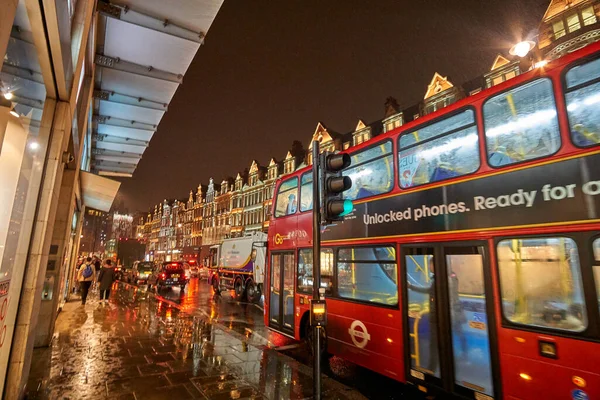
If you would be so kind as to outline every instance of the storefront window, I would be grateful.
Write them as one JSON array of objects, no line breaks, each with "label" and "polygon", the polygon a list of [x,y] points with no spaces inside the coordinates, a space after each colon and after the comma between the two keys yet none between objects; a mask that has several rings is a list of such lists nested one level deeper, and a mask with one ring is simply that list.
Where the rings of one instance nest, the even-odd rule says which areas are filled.
[{"label": "storefront window", "polygon": [[[46,89],[40,67],[24,0],[21,0],[18,4],[11,34],[0,73],[1,90],[4,98],[10,101],[10,114],[5,107],[0,118],[8,118],[0,153],[0,236],[0,302],[8,306],[0,325],[0,365],[7,365],[10,348],[10,339],[13,333],[20,293],[41,181],[42,172],[49,138],[49,130],[42,127],[42,119],[44,112],[51,116],[53,109],[45,107]],[[5,383],[0,380],[0,388]],[[0,379],[6,379],[3,374]]]}]

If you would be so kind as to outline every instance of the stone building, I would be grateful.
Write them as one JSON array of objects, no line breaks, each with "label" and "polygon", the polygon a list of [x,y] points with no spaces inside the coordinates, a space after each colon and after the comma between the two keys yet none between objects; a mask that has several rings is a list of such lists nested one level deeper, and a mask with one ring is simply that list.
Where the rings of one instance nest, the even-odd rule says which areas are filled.
[{"label": "stone building", "polygon": [[590,43],[600,40],[600,4],[600,0],[552,0],[539,26],[538,46],[541,59],[549,61],[581,48]]}]

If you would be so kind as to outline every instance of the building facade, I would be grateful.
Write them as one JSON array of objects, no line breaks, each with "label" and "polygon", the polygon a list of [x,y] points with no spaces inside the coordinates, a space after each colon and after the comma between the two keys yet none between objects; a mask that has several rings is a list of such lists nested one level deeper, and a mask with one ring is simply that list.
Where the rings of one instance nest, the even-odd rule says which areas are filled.
[{"label": "building facade", "polygon": [[[13,0],[2,4],[0,15],[0,164],[0,288],[0,300],[7,304],[0,327],[0,364],[4,366],[0,375],[0,388],[4,398],[17,399],[23,397],[34,347],[50,345],[58,310],[70,295],[78,253],[100,250],[98,232],[107,227],[88,224],[84,232],[84,220],[88,209],[108,213],[121,183],[106,176],[131,176],[160,122],[192,59],[202,44],[222,2],[215,0],[190,3],[182,0],[167,3],[156,2],[145,4],[131,0],[120,1],[116,4],[96,0],[43,1]],[[140,42],[153,45],[140,52]]]},{"label": "building facade", "polygon": [[104,254],[106,242],[108,240],[109,224],[109,214],[102,211],[96,210],[90,208],[85,211],[80,239],[80,246],[79,253],[82,255],[87,256],[91,254]]}]

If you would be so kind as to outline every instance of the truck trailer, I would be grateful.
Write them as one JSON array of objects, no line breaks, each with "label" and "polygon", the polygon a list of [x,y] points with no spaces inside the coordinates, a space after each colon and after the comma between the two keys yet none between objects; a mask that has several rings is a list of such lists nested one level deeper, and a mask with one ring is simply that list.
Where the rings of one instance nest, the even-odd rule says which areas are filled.
[{"label": "truck trailer", "polygon": [[259,302],[263,291],[264,276],[266,264],[267,236],[264,232],[256,232],[250,235],[237,238],[225,239],[222,244],[215,246],[213,260],[218,262],[211,262],[212,273],[210,281],[216,293],[226,290],[233,291],[234,298],[239,301]]}]

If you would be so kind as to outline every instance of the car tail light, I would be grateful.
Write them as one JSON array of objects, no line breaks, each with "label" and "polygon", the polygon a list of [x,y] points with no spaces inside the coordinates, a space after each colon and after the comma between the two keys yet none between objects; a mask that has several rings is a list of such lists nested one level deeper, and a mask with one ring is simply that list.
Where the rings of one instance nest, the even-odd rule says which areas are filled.
[{"label": "car tail light", "polygon": [[166,278],[166,274],[164,273],[162,273],[161,276],[162,279],[165,279]]}]

